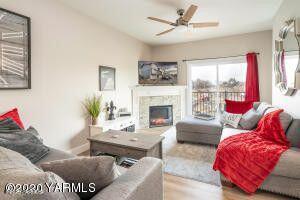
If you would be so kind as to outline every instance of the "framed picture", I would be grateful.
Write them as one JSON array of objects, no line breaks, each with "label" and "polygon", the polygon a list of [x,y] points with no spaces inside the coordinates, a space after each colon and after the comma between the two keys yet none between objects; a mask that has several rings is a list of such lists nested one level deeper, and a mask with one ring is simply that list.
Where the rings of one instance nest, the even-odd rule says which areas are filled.
[{"label": "framed picture", "polygon": [[0,89],[31,89],[31,63],[30,34],[30,18],[4,9],[0,8],[0,69]]},{"label": "framed picture", "polygon": [[115,90],[115,72],[116,72],[115,68],[111,67],[103,66],[99,66],[99,77],[100,91],[108,91]]}]

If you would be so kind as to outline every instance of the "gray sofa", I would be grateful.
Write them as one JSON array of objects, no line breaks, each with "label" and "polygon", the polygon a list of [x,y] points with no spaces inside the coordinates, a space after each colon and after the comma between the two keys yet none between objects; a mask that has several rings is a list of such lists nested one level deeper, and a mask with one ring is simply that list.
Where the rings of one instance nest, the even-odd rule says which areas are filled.
[{"label": "gray sofa", "polygon": [[[162,165],[162,161],[155,158],[145,157],[137,162],[135,165],[128,169],[122,168],[119,170],[122,174],[111,184],[100,191],[94,196],[90,199],[95,200],[106,200],[110,199],[117,200],[163,200],[163,184]],[[35,164],[38,168],[40,164],[51,161],[71,158],[75,157],[75,156],[66,152],[51,148],[49,154]],[[10,159],[14,159],[12,156]]]},{"label": "gray sofa", "polygon": [[[283,153],[278,163],[273,171],[264,182],[261,186],[260,189],[293,197],[300,198],[300,151],[299,147],[300,143],[300,119],[293,119],[288,128],[286,132],[287,137],[291,143],[291,148]],[[189,142],[216,145],[221,141],[226,138],[232,135],[238,134],[244,132],[249,132],[246,130],[236,129],[227,127],[225,126],[223,127],[219,120],[208,121],[196,119],[192,117],[187,117],[176,124],[177,136],[177,142]],[[223,176],[221,176],[221,181],[223,185],[228,185],[228,180]],[[255,103],[254,107],[256,110],[260,103]]]}]

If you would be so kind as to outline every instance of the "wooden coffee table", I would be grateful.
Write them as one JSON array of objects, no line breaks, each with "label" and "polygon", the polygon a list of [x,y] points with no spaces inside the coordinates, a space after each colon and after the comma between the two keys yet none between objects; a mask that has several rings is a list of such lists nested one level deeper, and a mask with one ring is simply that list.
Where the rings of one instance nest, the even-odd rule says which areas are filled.
[{"label": "wooden coffee table", "polygon": [[[106,153],[118,156],[122,156],[136,159],[140,159],[144,157],[154,157],[162,159],[162,141],[165,137],[155,135],[136,133],[130,133],[121,131],[109,130],[109,131],[99,134],[87,139],[90,141],[90,156],[96,156],[99,152]],[[135,141],[132,139],[138,139]]]}]

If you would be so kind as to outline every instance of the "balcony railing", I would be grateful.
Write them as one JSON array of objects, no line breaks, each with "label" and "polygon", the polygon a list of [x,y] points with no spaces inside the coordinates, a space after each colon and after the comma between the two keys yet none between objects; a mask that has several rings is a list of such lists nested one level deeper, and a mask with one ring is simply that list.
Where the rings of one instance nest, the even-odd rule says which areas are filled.
[{"label": "balcony railing", "polygon": [[225,103],[225,99],[233,100],[238,101],[244,101],[245,99],[245,92],[205,92],[195,91],[197,92],[192,92],[192,111],[193,115],[198,114],[208,115],[212,116],[216,116],[218,109],[220,109],[224,108]]}]

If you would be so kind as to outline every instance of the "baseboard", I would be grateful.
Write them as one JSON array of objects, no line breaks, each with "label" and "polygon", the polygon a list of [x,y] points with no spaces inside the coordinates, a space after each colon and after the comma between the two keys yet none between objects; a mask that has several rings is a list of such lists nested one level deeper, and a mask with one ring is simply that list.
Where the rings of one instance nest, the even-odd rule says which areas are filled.
[{"label": "baseboard", "polygon": [[89,143],[85,143],[87,144],[84,144],[80,146],[73,148],[67,151],[69,152],[69,153],[77,155],[86,151],[89,150]]}]

